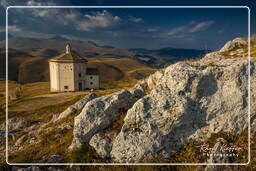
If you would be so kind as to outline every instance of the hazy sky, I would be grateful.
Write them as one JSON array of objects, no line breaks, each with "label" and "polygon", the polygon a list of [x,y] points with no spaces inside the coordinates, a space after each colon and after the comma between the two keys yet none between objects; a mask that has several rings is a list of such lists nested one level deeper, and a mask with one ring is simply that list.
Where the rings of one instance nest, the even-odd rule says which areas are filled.
[{"label": "hazy sky", "polygon": [[[87,40],[91,40],[101,45],[110,45],[122,48],[147,48],[152,49],[164,47],[168,47],[210,49],[217,49],[223,46],[225,42],[239,36],[246,37],[248,33],[248,10],[245,8],[216,8],[212,9],[164,8],[133,8],[117,9],[110,8],[56,9],[11,9],[9,11],[9,33],[16,36],[42,38],[49,38],[55,36],[62,36],[70,39]],[[87,5],[89,4],[81,4],[83,1],[65,1],[65,4],[61,1],[40,1],[30,0],[28,1],[11,2],[2,1],[2,9],[9,5]],[[99,3],[91,5],[112,5],[106,4],[102,1],[95,1]],[[0,30],[4,31],[4,24],[3,20],[0,24]],[[5,15],[3,9],[1,15]]]}]

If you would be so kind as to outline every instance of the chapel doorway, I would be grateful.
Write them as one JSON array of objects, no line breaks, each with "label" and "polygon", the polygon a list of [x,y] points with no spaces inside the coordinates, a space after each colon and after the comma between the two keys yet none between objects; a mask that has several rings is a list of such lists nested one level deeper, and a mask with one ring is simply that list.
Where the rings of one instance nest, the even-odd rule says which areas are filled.
[{"label": "chapel doorway", "polygon": [[82,83],[80,81],[78,87],[79,85],[78,89],[79,87],[79,91],[82,91]]}]

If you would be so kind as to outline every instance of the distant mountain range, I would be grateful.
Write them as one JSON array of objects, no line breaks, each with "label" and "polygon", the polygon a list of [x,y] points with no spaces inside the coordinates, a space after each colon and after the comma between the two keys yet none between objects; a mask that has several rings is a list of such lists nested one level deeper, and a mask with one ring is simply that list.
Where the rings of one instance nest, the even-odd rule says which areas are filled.
[{"label": "distant mountain range", "polygon": [[[63,52],[67,43],[70,43],[74,51],[75,51],[80,55],[88,58],[93,57],[130,58],[134,59],[141,62],[153,67],[160,67],[167,64],[185,59],[196,58],[202,57],[205,53],[211,52],[208,50],[188,49],[176,48],[166,47],[168,48],[155,49],[151,50],[142,48],[130,49],[127,50],[125,49],[116,48],[112,46],[106,45],[101,46],[92,41],[68,40],[67,38],[60,36],[55,36],[49,39],[37,39],[33,38],[13,37],[11,36],[8,41],[10,49],[13,49],[26,52],[32,56],[39,57],[45,57],[50,58],[59,54]],[[5,48],[5,40],[0,40],[0,48]]]},{"label": "distant mountain range", "polygon": [[[80,56],[88,58],[92,58],[92,60],[108,58],[114,59],[112,58],[120,59],[124,58],[133,63],[132,60],[137,61],[149,67],[153,67],[157,68],[165,66],[177,61],[194,58],[199,58],[205,55],[204,54],[209,52],[209,50],[185,49],[171,48],[167,48],[155,49],[151,50],[142,48],[130,49],[122,49],[107,45],[99,45],[92,41],[70,40],[66,38],[59,36],[55,36],[49,39],[41,39],[18,37],[14,37],[10,35],[8,43],[9,49],[9,78],[13,80],[17,80],[24,83],[26,82],[45,81],[49,80],[48,73],[48,59],[57,55],[64,52],[67,43],[71,44],[72,50],[79,54]],[[0,73],[0,77],[5,77],[5,33],[3,34],[0,33],[0,43],[0,64],[1,68]],[[32,76],[28,76],[31,72],[38,73]]]},{"label": "distant mountain range", "polygon": [[129,51],[133,52],[136,54],[132,57],[135,59],[141,62],[149,65],[154,67],[158,67],[167,66],[171,63],[178,61],[184,60],[186,59],[199,58],[210,52],[210,50],[187,49],[177,48],[165,48],[150,50],[142,48],[137,48],[139,49],[129,49]]}]

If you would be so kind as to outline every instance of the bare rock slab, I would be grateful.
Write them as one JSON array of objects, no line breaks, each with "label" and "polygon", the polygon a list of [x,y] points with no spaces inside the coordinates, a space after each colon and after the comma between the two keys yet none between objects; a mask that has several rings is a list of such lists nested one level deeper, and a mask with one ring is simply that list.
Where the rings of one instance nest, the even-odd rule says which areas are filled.
[{"label": "bare rock slab", "polygon": [[114,131],[111,131],[107,132],[101,132],[94,135],[91,139],[89,143],[96,151],[102,158],[110,158],[110,154],[112,147],[112,143],[115,138],[117,135]]},{"label": "bare rock slab", "polygon": [[86,96],[82,99],[78,101],[74,104],[68,107],[66,110],[59,114],[54,115],[52,121],[55,122],[67,117],[68,116],[74,114],[78,111],[82,109],[86,104],[87,103],[93,99],[94,99],[98,96],[97,95],[93,93],[91,94],[90,94]]},{"label": "bare rock slab", "polygon": [[134,98],[132,94],[128,91],[127,90],[123,90],[112,94],[100,97],[97,98],[87,103],[80,114],[76,117],[75,116],[73,136],[74,135],[73,141],[69,149],[73,150],[74,149],[80,147],[83,142],[89,142],[89,141],[93,135],[102,130],[108,127],[111,123],[113,118],[119,115],[120,114],[120,110],[127,110],[132,106],[134,102]]},{"label": "bare rock slab", "polygon": [[[234,135],[238,134],[248,126],[248,63],[246,58],[239,58],[237,59],[224,59],[218,62],[213,66],[209,66],[201,60],[190,64],[183,62],[177,63],[166,68],[163,76],[159,80],[155,82],[150,93],[137,101],[132,108],[128,110],[123,127],[113,142],[111,154],[112,159],[117,162],[138,162],[156,154],[164,154],[168,157],[176,150],[190,142],[203,141],[210,137],[211,133],[228,132]],[[136,132],[132,127],[136,123],[139,127]],[[255,85],[252,85],[252,95],[256,89]],[[255,79],[255,71],[252,70],[251,75]],[[251,101],[256,101],[255,97],[251,97]],[[255,68],[255,63],[253,63],[251,68]],[[251,105],[251,112],[255,110]]]}]

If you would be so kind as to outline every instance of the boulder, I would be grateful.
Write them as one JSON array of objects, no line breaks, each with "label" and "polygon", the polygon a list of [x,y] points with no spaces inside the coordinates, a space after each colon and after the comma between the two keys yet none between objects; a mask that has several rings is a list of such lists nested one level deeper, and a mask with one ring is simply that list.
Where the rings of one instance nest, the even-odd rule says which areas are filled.
[{"label": "boulder", "polygon": [[216,52],[212,52],[205,55],[200,61],[201,61],[206,64],[207,64],[220,61],[221,60],[225,57],[222,55],[221,54],[219,51],[214,51]]},{"label": "boulder", "polygon": [[[127,112],[122,129],[113,142],[111,154],[112,159],[117,162],[138,162],[156,154],[164,154],[169,158],[174,150],[175,151],[189,143],[206,140],[213,133],[224,132],[228,132],[234,135],[238,134],[248,126],[248,64],[246,58],[239,58],[235,59],[224,59],[216,62],[214,66],[208,66],[203,60],[189,63],[185,62],[181,62],[171,65],[165,69],[163,74],[153,87],[150,93],[137,101]],[[256,85],[251,85],[253,90],[252,94],[255,93]],[[253,70],[251,77],[256,78]],[[255,97],[251,97],[251,101],[256,101]],[[252,63],[252,68],[255,68],[255,63]],[[252,105],[251,111],[255,111]],[[135,129],[133,125],[137,125]]]},{"label": "boulder", "polygon": [[[25,118],[21,117],[14,117],[9,119],[8,120],[8,129],[11,130],[17,130],[26,126],[30,124],[31,122],[31,121]],[[1,124],[0,129],[1,130],[5,130],[5,122]]]},{"label": "boulder", "polygon": [[147,85],[149,89],[155,88],[153,87],[160,81],[164,74],[163,71],[159,70],[154,73],[155,74],[150,75],[147,79]]},{"label": "boulder", "polygon": [[60,120],[70,115],[74,114],[78,111],[82,109],[85,105],[87,103],[93,99],[97,97],[97,95],[93,93],[91,94],[90,94],[86,96],[85,97],[74,104],[70,106],[64,111],[62,113],[53,115],[52,121],[55,122]]},{"label": "boulder", "polygon": [[145,97],[145,93],[144,89],[145,90],[147,85],[146,84],[145,80],[141,80],[143,81],[139,81],[133,88],[129,89],[129,91],[133,96],[136,100],[137,100],[143,97],[144,95]]},{"label": "boulder", "polygon": [[236,39],[227,42],[220,50],[220,52],[224,52],[240,48],[245,48],[247,45],[247,41],[241,38],[234,38]]},{"label": "boulder", "polygon": [[93,135],[102,130],[108,127],[111,123],[113,118],[114,118],[119,115],[123,111],[127,110],[132,106],[135,101],[135,100],[132,94],[127,90],[123,90],[112,94],[100,97],[97,98],[87,103],[79,115],[75,117],[74,122],[74,128],[73,133],[74,137],[71,145],[68,149],[72,150],[79,147],[85,142],[89,142],[89,141]]},{"label": "boulder", "polygon": [[96,151],[102,158],[110,158],[110,154],[112,147],[112,142],[114,138],[115,138],[117,134],[113,131],[108,131],[110,132],[101,132],[94,135],[91,139],[89,143]]}]

